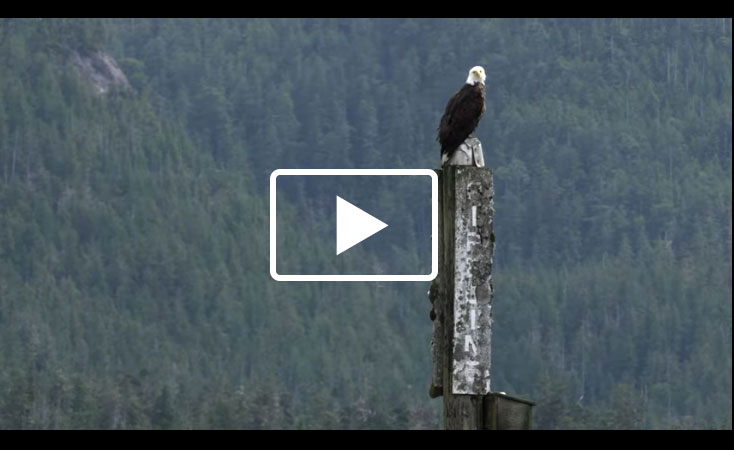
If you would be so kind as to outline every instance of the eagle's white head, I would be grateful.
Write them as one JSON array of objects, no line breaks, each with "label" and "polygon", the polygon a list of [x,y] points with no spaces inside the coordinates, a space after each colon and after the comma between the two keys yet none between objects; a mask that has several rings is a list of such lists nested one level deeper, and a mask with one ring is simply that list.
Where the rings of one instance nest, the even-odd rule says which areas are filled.
[{"label": "eagle's white head", "polygon": [[467,79],[466,84],[474,85],[478,82],[484,84],[486,79],[486,75],[483,67],[479,66],[474,66],[470,71]]}]

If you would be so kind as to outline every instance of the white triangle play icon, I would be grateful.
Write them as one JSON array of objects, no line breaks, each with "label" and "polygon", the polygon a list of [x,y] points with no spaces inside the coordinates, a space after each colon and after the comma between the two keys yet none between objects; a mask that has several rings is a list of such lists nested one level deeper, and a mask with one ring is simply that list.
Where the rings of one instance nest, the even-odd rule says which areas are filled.
[{"label": "white triangle play icon", "polygon": [[336,243],[336,254],[338,255],[388,226],[388,225],[338,196],[336,196],[336,214],[337,220]]}]

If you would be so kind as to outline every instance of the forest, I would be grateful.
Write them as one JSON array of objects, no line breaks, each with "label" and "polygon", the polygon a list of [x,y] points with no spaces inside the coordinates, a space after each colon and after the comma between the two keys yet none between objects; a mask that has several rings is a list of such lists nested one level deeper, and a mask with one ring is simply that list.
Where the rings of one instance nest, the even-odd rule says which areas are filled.
[{"label": "forest", "polygon": [[[0,429],[441,429],[442,400],[427,397],[431,374],[428,283],[286,283],[273,281],[268,272],[268,176],[277,168],[440,168],[436,128],[448,98],[463,84],[472,65],[486,69],[487,110],[476,131],[495,182],[495,228],[492,389],[532,400],[534,429],[732,429],[732,19],[0,19]],[[333,241],[314,237],[330,220],[303,186],[289,206],[296,259],[308,254],[315,264],[330,265]],[[111,59],[125,76],[103,89],[88,74],[103,73]],[[400,204],[386,187],[374,197],[399,214]],[[406,251],[405,265],[424,256]],[[416,239],[408,225],[404,240]]]}]

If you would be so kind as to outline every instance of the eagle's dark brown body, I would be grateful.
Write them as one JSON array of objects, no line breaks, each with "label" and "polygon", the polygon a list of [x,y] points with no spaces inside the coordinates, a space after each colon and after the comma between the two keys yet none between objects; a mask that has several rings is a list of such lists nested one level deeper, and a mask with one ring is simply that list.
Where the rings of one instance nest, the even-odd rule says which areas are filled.
[{"label": "eagle's dark brown body", "polygon": [[474,84],[466,84],[450,98],[446,106],[445,112],[439,124],[437,139],[441,146],[441,152],[442,158],[449,157],[476,128],[482,115],[486,111],[484,83],[478,82]]}]

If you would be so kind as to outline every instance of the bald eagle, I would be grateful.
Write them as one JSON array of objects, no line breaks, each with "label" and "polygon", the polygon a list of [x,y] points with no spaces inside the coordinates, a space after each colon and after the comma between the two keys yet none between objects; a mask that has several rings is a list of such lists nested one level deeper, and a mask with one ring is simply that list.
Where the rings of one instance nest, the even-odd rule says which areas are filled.
[{"label": "bald eagle", "polygon": [[485,81],[486,77],[484,69],[480,66],[475,66],[470,70],[465,84],[449,99],[443,116],[439,124],[437,140],[441,146],[442,165],[451,158],[453,153],[470,135],[476,128],[482,115],[486,111],[485,98]]}]

